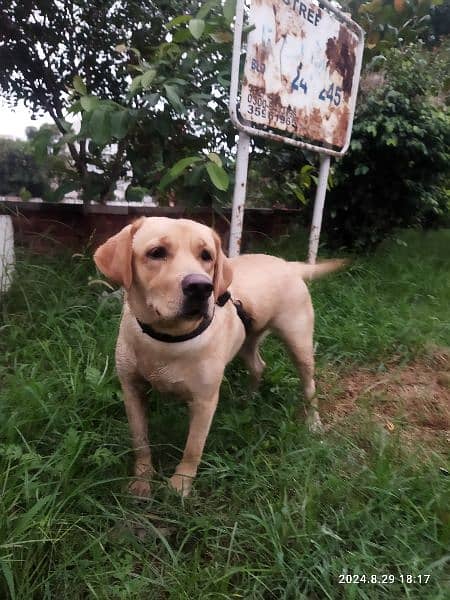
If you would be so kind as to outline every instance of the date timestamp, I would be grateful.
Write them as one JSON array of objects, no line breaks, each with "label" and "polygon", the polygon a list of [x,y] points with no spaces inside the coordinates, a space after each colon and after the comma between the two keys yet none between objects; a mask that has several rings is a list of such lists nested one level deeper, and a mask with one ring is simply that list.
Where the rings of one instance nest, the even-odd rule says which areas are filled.
[{"label": "date timestamp", "polygon": [[390,574],[364,574],[344,573],[339,575],[338,580],[338,584],[393,584],[397,583],[406,584],[418,584],[420,585],[429,583],[430,578],[430,574],[396,574],[398,575]]}]

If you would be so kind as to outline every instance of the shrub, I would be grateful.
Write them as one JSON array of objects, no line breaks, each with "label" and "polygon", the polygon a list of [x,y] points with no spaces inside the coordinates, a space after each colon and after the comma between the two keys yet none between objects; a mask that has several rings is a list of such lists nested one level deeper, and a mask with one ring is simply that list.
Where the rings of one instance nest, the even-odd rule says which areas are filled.
[{"label": "shrub", "polygon": [[361,88],[361,95],[355,121],[350,151],[335,167],[334,187],[329,194],[324,226],[333,245],[368,247],[377,243],[396,227],[431,226],[448,211],[450,171],[450,113],[445,104],[444,87],[447,65],[444,51],[431,53],[415,46],[402,50],[392,50],[383,63],[383,71],[367,70]]}]

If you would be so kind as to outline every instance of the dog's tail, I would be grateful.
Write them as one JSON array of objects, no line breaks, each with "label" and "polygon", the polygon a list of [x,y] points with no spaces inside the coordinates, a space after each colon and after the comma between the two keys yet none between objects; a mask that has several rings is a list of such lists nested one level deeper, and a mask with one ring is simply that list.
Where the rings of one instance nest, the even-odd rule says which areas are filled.
[{"label": "dog's tail", "polygon": [[331,259],[315,264],[311,264],[300,262],[290,262],[294,270],[295,275],[299,276],[306,281],[315,280],[328,274],[342,269],[350,264],[349,259]]}]

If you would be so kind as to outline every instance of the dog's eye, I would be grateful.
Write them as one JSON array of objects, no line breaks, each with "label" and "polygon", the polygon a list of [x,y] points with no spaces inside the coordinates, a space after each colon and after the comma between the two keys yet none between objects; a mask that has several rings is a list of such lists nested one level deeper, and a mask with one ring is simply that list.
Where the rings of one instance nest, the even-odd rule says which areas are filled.
[{"label": "dog's eye", "polygon": [[147,257],[153,259],[157,260],[164,259],[167,257],[167,249],[162,246],[158,246],[148,251],[146,254]]},{"label": "dog's eye", "polygon": [[208,250],[204,249],[202,251],[200,256],[203,261],[212,261],[213,259],[211,254]]}]

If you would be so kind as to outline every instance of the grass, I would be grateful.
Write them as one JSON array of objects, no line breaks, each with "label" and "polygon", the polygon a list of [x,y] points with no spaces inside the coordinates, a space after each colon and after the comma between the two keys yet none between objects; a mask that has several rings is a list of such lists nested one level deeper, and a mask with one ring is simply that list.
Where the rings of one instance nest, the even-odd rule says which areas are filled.
[{"label": "grass", "polygon": [[[95,275],[88,252],[84,258],[20,256],[14,286],[1,305],[0,342],[0,598],[60,598],[231,599],[415,598],[444,599],[450,598],[450,478],[445,476],[449,458],[437,453],[424,463],[406,451],[397,436],[369,421],[359,423],[357,430],[339,426],[322,437],[313,437],[295,416],[298,408],[298,381],[282,347],[270,338],[262,351],[269,366],[259,395],[250,396],[243,367],[237,362],[227,370],[220,403],[192,497],[183,501],[168,489],[165,480],[176,463],[186,434],[185,406],[157,395],[151,395],[151,434],[158,473],[152,500],[138,505],[126,493],[131,456],[127,424],[112,360],[120,308],[116,299],[103,297],[101,284],[86,282]],[[346,371],[360,365],[383,372],[393,362],[408,362],[432,345],[450,345],[448,300],[450,296],[449,230],[423,234],[409,232],[380,248],[374,256],[357,260],[350,270],[312,285],[315,308],[319,388],[331,371]],[[339,584],[340,574],[395,576],[393,584]],[[291,236],[265,249],[292,258],[298,255],[298,240]],[[400,576],[430,574],[427,584],[401,582]]]}]

